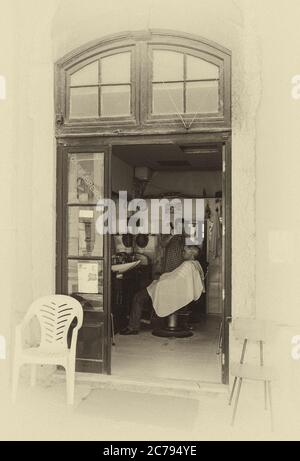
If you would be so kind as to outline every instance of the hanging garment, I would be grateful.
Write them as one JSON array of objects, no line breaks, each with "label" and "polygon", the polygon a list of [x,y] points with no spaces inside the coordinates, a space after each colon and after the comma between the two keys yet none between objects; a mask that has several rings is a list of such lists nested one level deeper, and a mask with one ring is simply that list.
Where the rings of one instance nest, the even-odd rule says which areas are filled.
[{"label": "hanging garment", "polygon": [[220,245],[221,239],[221,225],[219,217],[219,213],[220,212],[216,211],[213,216],[212,221],[211,237],[210,244],[210,252],[213,259],[214,259],[219,256],[220,252],[220,248],[221,244]]},{"label": "hanging garment", "polygon": [[204,290],[203,271],[198,261],[184,261],[179,267],[171,272],[165,273],[157,280],[153,281],[150,286],[146,288],[152,300],[153,306],[156,312],[159,317],[165,317],[175,312],[179,309],[194,301],[198,300]]}]

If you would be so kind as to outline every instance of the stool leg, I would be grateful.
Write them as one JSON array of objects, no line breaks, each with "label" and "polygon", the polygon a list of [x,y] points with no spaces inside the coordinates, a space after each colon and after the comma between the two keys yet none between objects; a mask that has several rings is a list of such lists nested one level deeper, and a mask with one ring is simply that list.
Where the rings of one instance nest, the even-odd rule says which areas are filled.
[{"label": "stool leg", "polygon": [[234,424],[237,408],[239,398],[240,394],[241,387],[242,383],[242,378],[239,378],[238,387],[237,389],[237,393],[235,401],[233,413],[231,423],[232,427]]},{"label": "stool leg", "polygon": [[264,402],[265,406],[264,407],[266,411],[268,408],[268,398],[267,385],[267,381],[264,381]]},{"label": "stool leg", "polygon": [[270,412],[271,424],[271,428],[272,432],[274,431],[274,427],[273,410],[272,403],[271,386],[271,381],[269,381],[267,382],[268,386],[268,392],[269,400]]},{"label": "stool leg", "polygon": [[237,377],[235,377],[234,380],[230,396],[229,401],[229,405],[231,405],[233,396],[234,394],[236,384],[237,380]]}]

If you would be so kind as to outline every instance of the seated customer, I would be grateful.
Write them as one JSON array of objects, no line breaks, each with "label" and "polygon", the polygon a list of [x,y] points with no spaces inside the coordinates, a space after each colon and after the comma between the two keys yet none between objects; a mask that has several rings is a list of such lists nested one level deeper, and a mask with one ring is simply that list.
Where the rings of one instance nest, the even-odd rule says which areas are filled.
[{"label": "seated customer", "polygon": [[196,259],[199,253],[199,248],[195,246],[185,246],[183,250],[183,263],[177,268],[170,272],[167,272],[161,275],[158,280],[154,280],[148,287],[136,293],[134,297],[130,314],[128,327],[119,334],[128,335],[138,334],[140,327],[141,314],[144,306],[151,302],[158,317],[165,317],[175,312],[179,309],[200,298],[201,294],[204,290],[204,278],[203,271],[200,264]]}]

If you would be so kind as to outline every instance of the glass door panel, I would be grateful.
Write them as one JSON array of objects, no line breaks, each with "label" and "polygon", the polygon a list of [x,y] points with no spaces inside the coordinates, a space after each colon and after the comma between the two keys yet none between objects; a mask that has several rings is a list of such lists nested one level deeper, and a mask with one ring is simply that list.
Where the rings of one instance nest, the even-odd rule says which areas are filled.
[{"label": "glass door panel", "polygon": [[77,204],[91,204],[95,205],[99,199],[104,197],[104,153],[96,153],[78,154],[70,153],[68,156],[68,205]]},{"label": "glass door panel", "polygon": [[83,308],[84,314],[83,325],[79,332],[78,337],[76,361],[76,371],[101,373],[110,371],[110,312],[109,299],[107,287],[110,279],[109,244],[109,238],[98,233],[96,227],[97,220],[101,214],[96,210],[98,200],[109,195],[108,180],[105,176],[105,172],[109,165],[109,151],[107,147],[101,152],[85,152],[76,148],[72,152],[70,147],[62,150],[62,197],[61,228],[63,244],[58,258],[61,262],[61,287],[60,292],[70,295],[79,300]]},{"label": "glass door panel", "polygon": [[100,213],[97,211],[95,206],[76,206],[68,206],[68,257],[103,257],[103,235],[100,235],[96,230],[96,223]]},{"label": "glass door panel", "polygon": [[103,282],[103,261],[91,260],[68,260],[68,294],[75,297],[80,300],[85,310],[99,311],[103,311],[103,295],[104,291]]}]

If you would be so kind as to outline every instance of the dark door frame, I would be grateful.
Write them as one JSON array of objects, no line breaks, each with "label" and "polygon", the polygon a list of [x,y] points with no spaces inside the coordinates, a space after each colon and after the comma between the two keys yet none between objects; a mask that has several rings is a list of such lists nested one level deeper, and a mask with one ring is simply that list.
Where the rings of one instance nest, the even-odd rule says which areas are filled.
[{"label": "dark door frame", "polygon": [[[223,215],[225,234],[223,238],[224,243],[223,248],[223,312],[222,335],[222,384],[228,384],[229,378],[229,321],[231,317],[232,263],[232,195],[231,191],[232,171],[231,146],[231,136],[229,131],[224,132],[216,132],[175,134],[169,133],[161,135],[148,135],[144,132],[139,135],[91,136],[61,136],[57,138],[57,202],[56,247],[56,292],[60,293],[63,285],[63,258],[65,254],[65,249],[62,245],[64,234],[62,199],[64,189],[63,166],[66,151],[82,152],[98,152],[103,148],[106,156],[105,179],[105,191],[108,198],[111,191],[111,157],[113,146],[118,145],[165,143],[173,142],[183,146],[197,146],[210,143],[221,144],[223,148],[223,185],[222,183],[224,206]],[[111,264],[110,251],[110,235],[105,241],[105,259],[106,257],[104,286],[105,292],[105,301],[107,305],[107,323],[105,327],[105,345],[106,349],[105,353],[107,365],[105,370],[106,374],[111,374],[111,353],[110,326],[111,302],[110,289],[111,279],[110,268]]]}]

